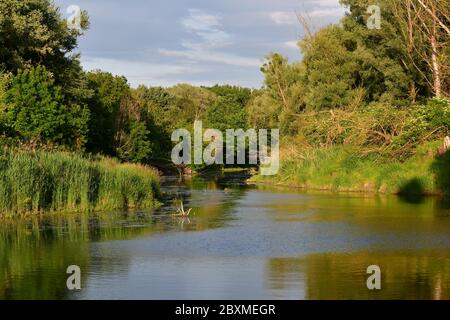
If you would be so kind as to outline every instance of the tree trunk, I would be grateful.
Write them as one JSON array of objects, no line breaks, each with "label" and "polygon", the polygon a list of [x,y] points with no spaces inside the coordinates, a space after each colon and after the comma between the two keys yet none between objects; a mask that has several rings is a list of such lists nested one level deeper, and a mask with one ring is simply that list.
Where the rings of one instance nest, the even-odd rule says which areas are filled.
[{"label": "tree trunk", "polygon": [[[411,58],[413,56],[414,46],[414,25],[411,10],[411,0],[408,0],[407,5],[407,12],[408,40],[408,53]],[[416,103],[417,91],[416,85],[413,79],[410,84],[410,89],[409,93],[412,100],[412,103]]]},{"label": "tree trunk", "polygon": [[441,97],[442,95],[441,80],[441,75],[439,63],[438,58],[438,48],[436,34],[437,36],[437,24],[435,11],[435,7],[433,5],[433,24],[432,33],[430,38],[432,53],[432,58],[431,56],[432,62],[432,68],[434,84],[434,92],[436,97]]}]

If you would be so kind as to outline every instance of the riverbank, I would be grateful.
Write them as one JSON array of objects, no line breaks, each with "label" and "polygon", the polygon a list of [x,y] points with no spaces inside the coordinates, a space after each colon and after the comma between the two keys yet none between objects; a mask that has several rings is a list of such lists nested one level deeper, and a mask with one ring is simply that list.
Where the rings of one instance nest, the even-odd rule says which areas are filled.
[{"label": "riverbank", "polygon": [[156,170],[146,166],[131,164],[123,164],[111,158],[101,157],[85,157],[77,154],[65,152],[23,151],[1,151],[0,156],[0,217],[10,217],[23,215],[65,211],[70,212],[150,208],[156,206],[159,195],[159,176]]},{"label": "riverbank", "polygon": [[441,141],[435,141],[420,146],[414,155],[403,161],[392,159],[385,159],[375,156],[364,156],[356,147],[346,146],[335,146],[328,148],[308,150],[304,152],[281,154],[281,167],[278,174],[274,176],[254,176],[249,181],[253,183],[258,183],[288,186],[314,190],[323,190],[337,192],[357,192],[387,194],[422,195],[437,195],[450,194],[450,152],[440,156],[435,155]]}]

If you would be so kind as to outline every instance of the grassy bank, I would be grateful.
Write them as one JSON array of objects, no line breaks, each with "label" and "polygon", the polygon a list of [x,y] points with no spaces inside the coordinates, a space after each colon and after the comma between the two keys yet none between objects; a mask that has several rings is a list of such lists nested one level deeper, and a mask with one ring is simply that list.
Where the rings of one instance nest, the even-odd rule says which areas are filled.
[{"label": "grassy bank", "polygon": [[159,179],[156,171],[148,167],[130,164],[122,164],[110,158],[104,158],[88,159],[76,154],[61,152],[29,152],[21,151],[17,152],[3,151],[0,155],[0,216],[12,216],[45,212],[71,211],[79,211],[92,210],[97,211],[136,208],[146,208],[154,206],[159,192]]},{"label": "grassy bank", "polygon": [[435,153],[442,141],[428,143],[418,147],[414,155],[405,160],[387,159],[375,156],[365,156],[358,147],[344,146],[336,146],[325,148],[312,149],[302,152],[298,150],[295,154],[291,151],[287,154],[282,151],[280,172],[275,176],[254,176],[251,181],[256,182],[285,185],[317,190],[325,190],[345,192],[363,192],[393,194],[404,194],[417,195],[450,193],[450,153],[437,157]]}]

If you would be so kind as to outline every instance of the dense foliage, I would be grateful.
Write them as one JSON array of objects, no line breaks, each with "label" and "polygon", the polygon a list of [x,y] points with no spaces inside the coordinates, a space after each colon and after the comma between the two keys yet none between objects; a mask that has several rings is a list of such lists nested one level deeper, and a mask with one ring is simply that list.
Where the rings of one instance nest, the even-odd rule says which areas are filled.
[{"label": "dense foliage", "polygon": [[87,132],[87,121],[89,117],[89,111],[85,108],[74,104],[69,107],[66,105],[60,86],[55,85],[53,77],[42,65],[25,71],[20,70],[10,83],[8,89],[3,96],[3,112],[2,117],[4,130],[23,139],[34,140],[38,139],[45,143],[64,144],[79,149],[84,145],[85,139]]},{"label": "dense foliage", "polygon": [[[265,78],[263,88],[255,90],[227,85],[209,87],[195,87],[188,84],[180,84],[169,88],[141,86],[135,89],[130,87],[126,78],[101,71],[84,72],[80,66],[79,57],[73,53],[79,37],[89,25],[87,13],[83,12],[81,30],[69,28],[56,6],[49,0],[0,0],[0,134],[2,143],[54,147],[116,157],[121,161],[157,165],[170,163],[170,152],[173,146],[170,137],[173,130],[180,128],[192,130],[194,121],[202,120],[205,127],[221,129],[280,128],[287,149],[329,148],[335,146],[357,147],[360,156],[405,160],[416,152],[417,147],[426,142],[444,138],[450,130],[449,108],[449,2],[444,0],[408,0],[400,2],[380,0],[382,24],[380,29],[367,28],[369,0],[341,0],[348,12],[339,24],[329,25],[315,32],[310,32],[298,43],[303,59],[292,63],[278,53],[269,54],[261,69]],[[305,30],[311,30],[305,23]]]},{"label": "dense foliage", "polygon": [[87,159],[78,155],[60,152],[36,152],[22,151],[18,152],[1,151],[0,158],[0,213],[7,215],[38,213],[45,211],[66,211],[109,210],[135,208],[150,208],[156,204],[156,198],[159,194],[159,181],[158,174],[151,168],[128,164],[121,164],[116,161],[104,158],[92,159]]}]

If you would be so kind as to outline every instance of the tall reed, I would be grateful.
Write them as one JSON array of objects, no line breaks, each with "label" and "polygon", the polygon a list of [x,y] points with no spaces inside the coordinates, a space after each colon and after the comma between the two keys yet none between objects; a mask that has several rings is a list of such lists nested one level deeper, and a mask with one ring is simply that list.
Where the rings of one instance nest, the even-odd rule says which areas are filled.
[{"label": "tall reed", "polygon": [[130,164],[122,164],[113,159],[107,158],[90,159],[79,155],[65,152],[0,151],[0,215],[9,216],[39,213],[49,211],[81,211],[90,210],[97,211],[136,208],[146,208],[154,206],[159,195],[159,178],[156,171],[146,166]]}]

